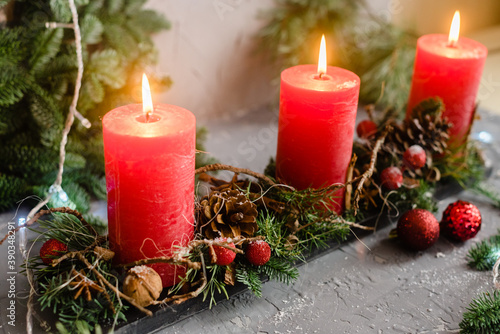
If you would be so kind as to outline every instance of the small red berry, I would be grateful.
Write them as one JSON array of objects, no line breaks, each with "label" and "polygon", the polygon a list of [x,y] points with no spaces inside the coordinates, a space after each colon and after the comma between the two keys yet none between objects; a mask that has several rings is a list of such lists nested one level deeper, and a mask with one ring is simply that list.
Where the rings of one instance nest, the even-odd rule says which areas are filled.
[{"label": "small red berry", "polygon": [[419,169],[425,166],[427,157],[426,158],[426,153],[424,149],[420,146],[418,145],[413,145],[406,150],[403,155],[403,161],[405,165],[409,168],[414,169]]},{"label": "small red berry", "polygon": [[48,239],[42,246],[40,250],[40,256],[42,260],[45,264],[49,265],[51,264],[53,259],[59,257],[64,253],[68,251],[68,249],[67,245],[55,239]]},{"label": "small red berry", "polygon": [[[231,250],[221,246],[214,245],[213,248],[216,257],[216,261],[215,263],[220,266],[225,266],[231,264],[234,260],[236,256],[236,253]],[[226,238],[218,238],[213,241],[223,242],[227,240]],[[227,244],[228,246],[235,247],[234,242],[233,244],[232,242]]]},{"label": "small red berry", "polygon": [[370,120],[362,120],[358,125],[356,129],[356,130],[358,137],[363,138],[369,138],[373,136],[377,133],[377,124]]},{"label": "small red berry", "polygon": [[246,257],[250,263],[257,266],[261,266],[267,263],[271,256],[271,251],[270,247],[268,243],[262,240],[256,240],[258,241],[253,241],[249,243],[246,249],[245,254]]},{"label": "small red berry", "polygon": [[398,189],[402,186],[403,182],[403,175],[400,169],[396,167],[392,166],[387,168],[386,168],[382,171],[381,176],[381,185],[385,188],[389,190],[394,190]]}]

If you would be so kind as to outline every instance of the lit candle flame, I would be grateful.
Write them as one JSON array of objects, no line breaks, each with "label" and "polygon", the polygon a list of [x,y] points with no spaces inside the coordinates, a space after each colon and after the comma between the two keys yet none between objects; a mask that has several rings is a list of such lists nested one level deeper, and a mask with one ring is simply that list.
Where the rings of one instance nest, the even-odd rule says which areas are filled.
[{"label": "lit candle flame", "polygon": [[322,35],[318,63],[318,74],[320,77],[325,74],[326,74],[327,70],[327,65],[326,46],[325,37],[326,36]]},{"label": "lit candle flame", "polygon": [[449,35],[448,41],[448,45],[452,47],[455,47],[457,43],[459,38],[460,24],[460,14],[458,10],[457,10],[454,15],[451,25]]},{"label": "lit candle flame", "polygon": [[143,109],[143,113],[147,121],[149,118],[153,113],[153,106],[151,94],[150,87],[147,77],[144,73],[142,79],[142,91]]}]

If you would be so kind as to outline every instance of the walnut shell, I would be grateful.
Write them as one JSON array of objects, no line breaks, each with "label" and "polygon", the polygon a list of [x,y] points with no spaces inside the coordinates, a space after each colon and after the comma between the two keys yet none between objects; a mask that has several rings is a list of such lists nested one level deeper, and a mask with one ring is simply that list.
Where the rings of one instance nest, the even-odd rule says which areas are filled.
[{"label": "walnut shell", "polygon": [[123,293],[132,298],[141,306],[145,307],[152,304],[156,300],[158,299],[163,289],[161,277],[155,270],[147,266],[143,265],[141,266],[135,266],[128,271],[123,283]]}]

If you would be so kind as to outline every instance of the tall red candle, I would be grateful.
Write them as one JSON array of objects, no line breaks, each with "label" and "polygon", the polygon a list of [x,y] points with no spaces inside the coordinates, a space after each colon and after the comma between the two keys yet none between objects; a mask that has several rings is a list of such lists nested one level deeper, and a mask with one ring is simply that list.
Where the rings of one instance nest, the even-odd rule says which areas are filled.
[{"label": "tall red candle", "polygon": [[[106,114],[103,119],[103,132],[108,203],[108,224],[110,247],[116,254],[114,260],[118,263],[127,263],[141,259],[162,256],[171,256],[174,246],[185,246],[194,236],[194,191],[195,145],[196,128],[194,115],[188,110],[175,106],[164,104],[156,105],[147,123],[142,111],[142,106],[138,104],[119,107]],[[153,268],[158,271],[165,287],[175,284],[178,275],[185,273],[182,267],[156,263]]]},{"label": "tall red candle", "polygon": [[450,131],[450,143],[462,144],[472,121],[476,98],[487,53],[487,48],[478,42],[464,37],[458,38],[458,31],[451,30],[450,36],[439,34],[424,35],[418,39],[414,71],[406,116],[410,117],[412,109],[423,100],[432,97],[440,97],[445,105],[444,115],[453,125]]},{"label": "tall red candle", "polygon": [[[279,180],[298,189],[304,189],[309,187],[318,188],[338,183],[346,183],[346,171],[351,158],[360,82],[359,76],[345,69],[330,66],[321,71],[314,65],[300,65],[284,70],[281,75],[280,108],[279,121],[278,144],[276,160],[276,175]],[[337,192],[339,197],[336,201],[335,209],[339,214],[343,209],[343,202],[344,190]]]}]

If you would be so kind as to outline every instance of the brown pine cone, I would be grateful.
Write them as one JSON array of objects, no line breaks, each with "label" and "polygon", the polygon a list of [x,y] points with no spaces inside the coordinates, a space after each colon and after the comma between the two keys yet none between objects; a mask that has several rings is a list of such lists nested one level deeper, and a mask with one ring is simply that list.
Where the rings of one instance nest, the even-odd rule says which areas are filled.
[{"label": "brown pine cone", "polygon": [[439,99],[432,98],[423,101],[415,107],[410,118],[406,120],[401,124],[392,124],[393,129],[386,138],[385,143],[385,151],[402,155],[411,145],[419,145],[432,155],[443,155],[447,149],[449,136],[448,132],[451,125],[442,115],[444,111],[444,103]]},{"label": "brown pine cone", "polygon": [[221,237],[231,238],[239,236],[252,237],[258,229],[256,222],[257,212],[256,205],[247,198],[243,192],[237,189],[227,189],[220,191],[212,191],[209,195],[202,198],[200,205],[198,224],[200,232],[206,237],[210,239]]}]

